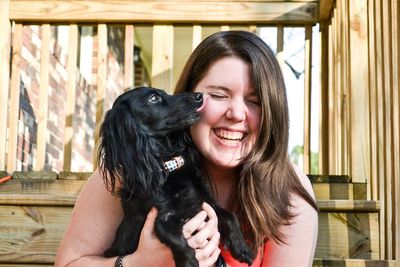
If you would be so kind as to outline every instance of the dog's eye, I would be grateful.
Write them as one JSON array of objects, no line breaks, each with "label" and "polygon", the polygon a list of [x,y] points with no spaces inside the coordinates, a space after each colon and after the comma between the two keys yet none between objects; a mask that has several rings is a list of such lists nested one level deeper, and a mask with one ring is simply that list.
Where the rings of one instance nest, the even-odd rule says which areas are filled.
[{"label": "dog's eye", "polygon": [[162,100],[161,96],[157,95],[158,94],[154,94],[150,96],[148,100],[150,103],[156,103],[161,101]]}]

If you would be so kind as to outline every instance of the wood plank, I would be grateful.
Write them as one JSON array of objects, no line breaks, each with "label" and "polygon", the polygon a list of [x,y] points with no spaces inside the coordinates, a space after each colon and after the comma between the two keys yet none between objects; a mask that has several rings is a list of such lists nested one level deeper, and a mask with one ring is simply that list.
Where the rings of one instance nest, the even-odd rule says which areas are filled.
[{"label": "wood plank", "polygon": [[310,158],[311,148],[311,93],[312,71],[312,26],[308,25],[305,28],[305,36],[304,59],[305,57],[304,64],[304,115],[303,144],[303,171],[308,174],[310,173],[311,169],[311,162]]},{"label": "wood plank", "polygon": [[126,89],[134,87],[134,72],[135,74],[134,67],[134,26],[132,25],[125,25],[125,31],[124,62],[124,88]]},{"label": "wood plank", "polygon": [[[393,111],[392,128],[393,154],[392,158],[394,162],[400,162],[400,141],[398,137],[400,136],[400,96],[399,92],[400,88],[400,70],[399,66],[400,62],[400,17],[400,3],[396,0],[391,0],[392,36],[392,58],[393,62],[392,64],[393,68],[392,73],[393,73],[392,96],[392,113]],[[393,172],[393,193],[394,197],[393,201],[394,219],[394,240],[393,244],[394,248],[394,258],[399,259],[400,260],[400,164],[392,164]]]},{"label": "wood plank", "polygon": [[329,19],[333,6],[334,0],[320,0],[319,3],[319,20],[322,21]]},{"label": "wood plank", "polygon": [[55,207],[37,206],[14,206],[2,205],[0,208],[0,227],[1,231],[0,240],[0,262],[27,263],[50,263],[54,262],[56,252],[70,218],[72,211],[72,207]]},{"label": "wood plank", "polygon": [[379,217],[378,213],[331,213],[319,212],[319,231],[315,258],[334,258],[339,259],[348,258],[379,259]]},{"label": "wood plank", "polygon": [[327,174],[329,170],[329,77],[329,70],[330,72],[329,63],[329,28],[326,23],[322,22],[320,25],[320,43],[319,48],[321,52],[320,57],[320,94],[319,107],[320,111],[319,124],[319,171],[323,174]]},{"label": "wood plank", "polygon": [[392,260],[376,260],[354,259],[325,259],[315,258],[313,262],[313,267],[398,267],[398,261]]},{"label": "wood plank", "polygon": [[193,29],[192,46],[192,50],[193,50],[199,45],[202,40],[202,26],[200,25],[193,25]]},{"label": "wood plank", "polygon": [[46,146],[48,133],[47,129],[48,115],[48,103],[49,81],[50,49],[50,45],[51,31],[50,24],[43,24],[41,27],[41,37],[40,60],[40,71],[39,106],[39,111],[37,115],[37,147],[35,171],[44,170],[46,161]]},{"label": "wood plank", "polygon": [[15,24],[14,29],[13,43],[12,64],[11,83],[10,88],[11,86],[9,109],[9,129],[8,146],[7,167],[7,171],[11,173],[16,169],[17,152],[18,132],[19,119],[20,103],[20,68],[22,40],[23,24]]},{"label": "wood plank", "polygon": [[73,129],[73,119],[75,111],[76,97],[76,74],[77,70],[78,48],[78,28],[77,24],[71,24],[69,27],[69,35],[68,58],[67,69],[68,77],[66,91],[67,89],[66,110],[64,144],[63,171],[71,170],[72,156]]},{"label": "wood plank", "polygon": [[328,212],[338,212],[342,211],[351,212],[371,212],[378,213],[380,210],[380,202],[378,201],[362,200],[317,200],[317,205],[320,211]]},{"label": "wood plank", "polygon": [[230,22],[241,23],[256,22],[263,23],[267,22],[298,23],[313,23],[317,22],[319,18],[317,1],[283,1],[279,2],[275,1],[248,1],[244,2],[240,1],[152,1],[123,1],[101,0],[50,1],[30,0],[13,0],[10,4],[10,18],[15,21],[80,22],[122,22],[127,23],[140,22],[163,23],[195,22],[200,23],[213,23]]},{"label": "wood plank", "polygon": [[161,88],[165,90],[170,93],[173,93],[173,65],[174,29],[173,25],[153,25],[153,38],[152,59],[151,82],[152,86],[157,88]]},{"label": "wood plank", "polygon": [[21,179],[12,179],[3,184],[0,184],[0,205],[8,204],[19,205],[44,205],[67,206],[73,206],[80,191],[87,180],[43,180]]},{"label": "wood plank", "polygon": [[341,200],[339,199],[346,200],[367,200],[367,183],[352,183],[348,184],[342,183],[313,183],[312,185],[313,189],[316,199],[321,200]]},{"label": "wood plank", "polygon": [[98,24],[97,35],[98,48],[97,59],[97,88],[96,93],[97,97],[96,106],[96,119],[95,132],[94,136],[95,142],[93,157],[93,171],[97,168],[98,164],[97,152],[99,145],[99,137],[100,127],[103,120],[104,112],[104,102],[106,93],[107,73],[107,55],[108,51],[107,36],[107,24]]},{"label": "wood plank", "polygon": [[2,30],[0,32],[0,58],[3,60],[0,60],[0,121],[5,123],[0,128],[0,170],[5,170],[6,162],[7,119],[8,109],[9,88],[10,72],[9,64],[10,60],[11,36],[11,26],[9,18],[9,0],[0,2],[0,26]]},{"label": "wood plank", "polygon": [[358,182],[364,181],[367,177],[369,180],[371,175],[369,167],[370,152],[369,145],[370,127],[368,118],[370,113],[369,106],[369,85],[368,81],[369,77],[368,56],[368,38],[367,3],[355,0],[349,2],[349,39],[350,50],[355,52],[349,54],[349,59],[351,66],[349,66],[350,75],[349,84],[350,91],[351,123],[351,130],[349,133],[351,140],[351,147],[349,152],[351,153],[351,174],[353,181]]}]

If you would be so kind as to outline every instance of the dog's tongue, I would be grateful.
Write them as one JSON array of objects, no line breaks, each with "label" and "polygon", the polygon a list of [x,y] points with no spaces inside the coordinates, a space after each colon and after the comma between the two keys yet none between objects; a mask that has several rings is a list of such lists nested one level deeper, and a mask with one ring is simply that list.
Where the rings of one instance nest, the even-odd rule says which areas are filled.
[{"label": "dog's tongue", "polygon": [[199,112],[203,111],[205,108],[208,102],[208,95],[203,94],[203,100],[202,105],[195,111]]}]

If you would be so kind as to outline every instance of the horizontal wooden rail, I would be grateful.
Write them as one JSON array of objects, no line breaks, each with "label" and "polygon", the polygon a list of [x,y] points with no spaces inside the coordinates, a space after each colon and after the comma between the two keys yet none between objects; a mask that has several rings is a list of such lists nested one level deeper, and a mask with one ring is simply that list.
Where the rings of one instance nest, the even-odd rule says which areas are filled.
[{"label": "horizontal wooden rail", "polygon": [[67,1],[14,0],[10,1],[10,19],[15,21],[62,22],[122,22],[126,23],[133,22],[148,22],[152,23],[163,22],[171,22],[175,23],[184,22],[194,22],[211,23],[222,22],[247,23],[251,22],[270,23],[316,23],[319,18],[318,2],[308,0],[298,1],[248,1],[244,2],[240,1],[121,1],[104,0],[100,1],[87,1],[83,0]]}]

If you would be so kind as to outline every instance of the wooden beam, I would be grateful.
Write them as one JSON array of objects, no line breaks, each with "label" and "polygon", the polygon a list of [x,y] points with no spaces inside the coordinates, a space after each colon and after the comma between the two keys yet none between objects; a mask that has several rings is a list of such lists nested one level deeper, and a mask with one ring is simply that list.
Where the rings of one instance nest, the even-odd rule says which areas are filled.
[{"label": "wooden beam", "polygon": [[78,27],[75,23],[69,26],[69,39],[68,56],[67,71],[68,75],[67,86],[66,114],[65,123],[64,150],[64,158],[63,171],[71,171],[72,155],[73,129],[73,117],[75,112],[76,96],[76,79],[78,52]]},{"label": "wooden beam", "polygon": [[7,171],[11,173],[16,170],[17,153],[18,131],[19,120],[20,102],[20,66],[21,56],[22,40],[23,24],[15,24],[14,30],[13,43],[12,66],[11,86],[11,90],[9,112],[9,131],[8,146],[7,167]]},{"label": "wooden beam", "polygon": [[39,112],[37,116],[37,122],[38,126],[37,135],[37,153],[35,170],[42,170],[45,168],[46,158],[47,134],[48,135],[47,127],[48,117],[48,102],[49,80],[50,51],[49,49],[50,47],[51,29],[50,24],[42,24],[42,30],[40,54],[40,75],[39,108]]},{"label": "wooden beam", "polygon": [[7,128],[8,99],[9,95],[10,68],[9,61],[10,63],[11,39],[11,26],[9,18],[9,0],[0,1],[0,26],[2,30],[0,32],[0,95],[0,121],[2,122],[2,126],[0,128],[0,170],[5,170],[5,164],[6,160],[5,155],[6,152]]},{"label": "wooden beam", "polygon": [[12,0],[10,4],[10,19],[18,21],[77,22],[122,22],[126,23],[139,22],[164,23],[172,22],[177,23],[182,22],[201,23],[231,22],[240,23],[258,22],[263,23],[267,22],[296,23],[317,23],[319,18],[317,1],[206,1],[123,1],[101,0],[48,1],[34,0]]},{"label": "wooden beam", "polygon": [[306,174],[310,174],[311,168],[311,156],[310,158],[311,150],[311,93],[312,71],[312,26],[308,24],[305,28],[305,43],[304,56],[305,60],[304,65],[305,72],[304,81],[304,125],[303,134],[304,138],[303,155],[303,170]]},{"label": "wooden beam", "polygon": [[98,41],[97,68],[97,87],[96,96],[97,94],[96,111],[95,136],[95,142],[93,154],[93,170],[95,170],[98,166],[97,151],[99,147],[99,143],[100,139],[99,137],[100,127],[103,119],[104,113],[104,104],[106,92],[107,70],[107,55],[108,51],[107,38],[107,24],[98,24],[98,28],[97,32],[98,36]]},{"label": "wooden beam", "polygon": [[174,27],[171,25],[154,25],[153,29],[152,72],[151,84],[155,87],[164,89],[170,93],[173,91],[172,85],[173,69],[173,45]]},{"label": "wooden beam", "polygon": [[336,1],[334,0],[319,0],[319,20],[322,21],[326,20],[330,17],[333,5],[333,3]]},{"label": "wooden beam", "polygon": [[134,67],[134,26],[132,25],[126,25],[125,27],[125,31],[124,62],[124,89],[134,87],[134,72],[135,74]]}]

